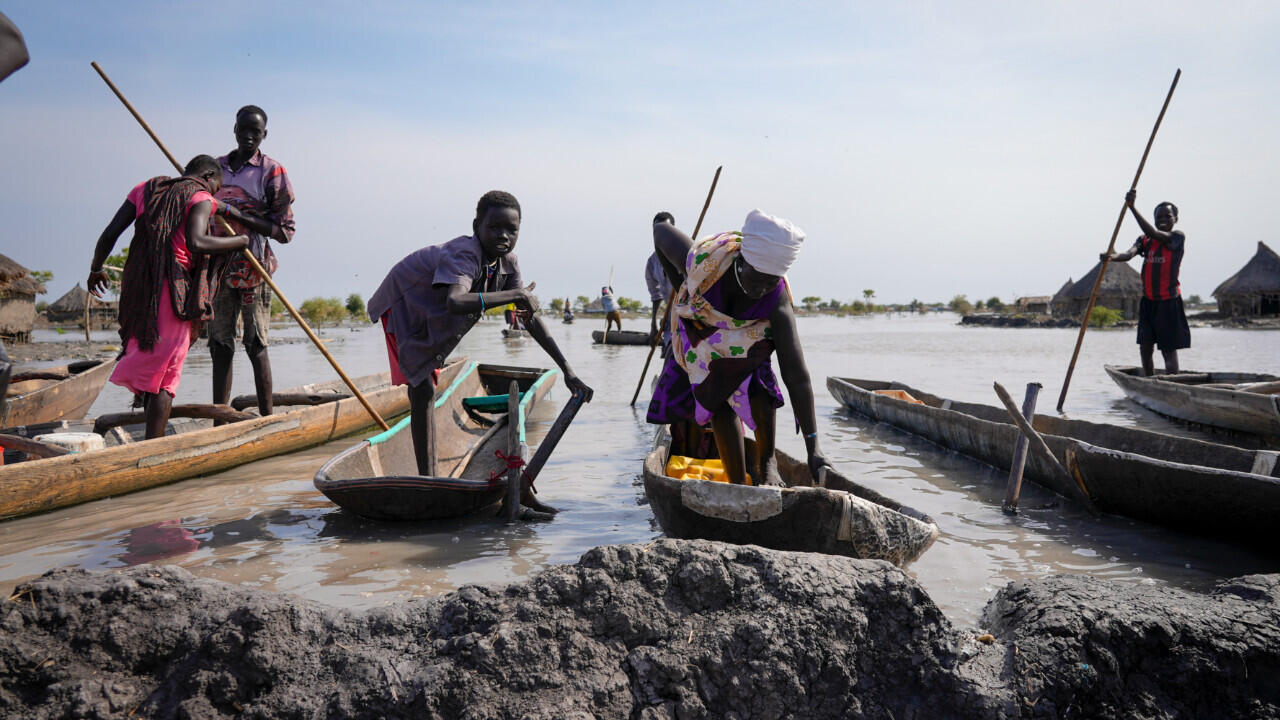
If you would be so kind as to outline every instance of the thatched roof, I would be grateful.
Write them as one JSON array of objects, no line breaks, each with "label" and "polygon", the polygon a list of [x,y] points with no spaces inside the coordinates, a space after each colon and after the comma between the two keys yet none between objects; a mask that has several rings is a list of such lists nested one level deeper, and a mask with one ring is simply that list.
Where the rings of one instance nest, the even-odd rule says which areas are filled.
[{"label": "thatched roof", "polygon": [[22,266],[4,254],[0,254],[0,293],[9,294],[15,294],[34,295],[45,292],[45,286],[31,278],[28,269]]},{"label": "thatched roof", "polygon": [[1051,302],[1055,303],[1065,299],[1065,293],[1071,288],[1074,283],[1073,279],[1069,278],[1052,297]]},{"label": "thatched roof", "polygon": [[1212,296],[1249,295],[1257,293],[1273,294],[1280,293],[1280,256],[1260,240],[1256,254],[1236,273],[1213,290]]},{"label": "thatched roof", "polygon": [[48,310],[56,313],[73,312],[83,312],[89,294],[78,284],[49,306]]},{"label": "thatched roof", "polygon": [[[1141,274],[1126,263],[1118,262],[1110,262],[1099,290],[1099,295],[1141,295],[1143,291]],[[1080,281],[1060,292],[1062,299],[1089,298],[1102,264],[1100,260]]]}]

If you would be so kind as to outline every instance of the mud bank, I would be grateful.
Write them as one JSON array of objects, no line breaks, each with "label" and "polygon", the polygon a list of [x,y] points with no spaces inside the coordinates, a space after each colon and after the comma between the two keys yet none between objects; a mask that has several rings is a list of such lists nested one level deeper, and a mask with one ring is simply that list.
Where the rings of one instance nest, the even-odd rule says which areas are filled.
[{"label": "mud bank", "polygon": [[661,540],[645,546],[608,546],[588,551],[576,565],[553,568],[527,582],[500,587],[471,586],[441,597],[357,614],[195,577],[176,567],[141,567],[110,573],[58,570],[20,588],[0,608],[0,714],[7,717],[484,718],[704,718],[1273,717],[1280,713],[1280,576],[1253,576],[1225,583],[1209,596],[1156,587],[1111,584],[1074,576],[1010,584],[990,602],[984,619],[995,639],[952,627],[916,582],[888,563],[708,543]]}]

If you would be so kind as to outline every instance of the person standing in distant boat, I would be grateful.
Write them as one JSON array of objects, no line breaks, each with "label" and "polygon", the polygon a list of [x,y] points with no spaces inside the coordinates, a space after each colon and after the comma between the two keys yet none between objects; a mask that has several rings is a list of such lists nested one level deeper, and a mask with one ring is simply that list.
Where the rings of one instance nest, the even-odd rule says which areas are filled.
[{"label": "person standing in distant boat", "polygon": [[[594,391],[576,376],[536,312],[538,304],[532,292],[534,284],[523,287],[515,249],[521,222],[521,208],[515,197],[504,191],[489,191],[477,203],[472,235],[416,250],[395,264],[367,303],[370,319],[383,325],[393,383],[408,385],[411,408],[411,431],[419,475],[435,477],[435,454],[432,412],[437,373],[455,347],[488,308],[513,304],[527,331],[564,373],[566,387],[589,403]],[[526,486],[521,504],[547,512],[555,510],[537,502]]]},{"label": "person standing in distant boat", "polygon": [[[251,236],[250,250],[270,275],[278,267],[269,239],[288,244],[293,238],[295,227],[291,206],[294,200],[294,193],[287,173],[280,163],[260,151],[259,146],[267,136],[267,115],[259,106],[246,105],[237,112],[233,130],[237,148],[217,159],[223,171],[224,183],[217,196],[219,200],[240,210],[242,219],[231,224],[235,231]],[[229,403],[232,385],[235,338],[237,319],[243,320],[243,344],[252,366],[260,416],[273,413],[271,370],[267,348],[272,294],[269,287],[242,255],[231,259],[216,297],[214,320],[209,331],[209,345],[213,367],[213,402]]]},{"label": "person standing in distant boat", "polygon": [[[664,303],[670,302],[673,286],[671,277],[680,277],[677,268],[667,269],[656,250],[646,261],[645,280],[651,302],[651,344],[658,342],[658,314]],[[664,211],[656,214],[653,219],[653,224],[665,223],[674,226],[674,218],[671,213]],[[669,324],[664,323],[662,335],[663,358],[667,355],[670,342]]]},{"label": "person standing in distant boat", "polygon": [[1154,375],[1154,348],[1158,346],[1163,356],[1166,373],[1179,373],[1177,351],[1191,346],[1190,333],[1180,292],[1179,274],[1185,246],[1185,233],[1172,229],[1178,220],[1178,209],[1172,202],[1161,202],[1154,210],[1154,225],[1148,222],[1135,207],[1136,191],[1131,189],[1126,196],[1126,205],[1143,232],[1130,249],[1122,253],[1101,254],[1099,259],[1126,262],[1138,254],[1144,257],[1142,270],[1143,296],[1140,302],[1137,335],[1144,376]]},{"label": "person standing in distant boat", "polygon": [[798,430],[803,433],[810,472],[816,484],[821,468],[828,465],[819,447],[811,382],[800,343],[784,275],[795,259],[805,234],[788,221],[754,210],[749,213],[741,231],[725,232],[696,242],[668,223],[653,224],[655,247],[667,263],[684,269],[671,314],[672,350],[666,360],[646,414],[648,423],[672,424],[673,451],[692,455],[687,429],[711,424],[720,459],[731,483],[742,484],[747,481],[743,423],[756,431],[755,484],[782,485],[775,455],[776,409],[784,404],[770,360],[776,351],[782,378],[793,404]]},{"label": "person standing in distant boat", "polygon": [[574,319],[574,315],[572,309],[570,298],[565,298],[563,310],[563,322],[568,323],[572,323]]},{"label": "person standing in distant boat", "polygon": [[198,333],[198,324],[210,317],[221,264],[211,263],[207,254],[237,251],[249,245],[249,236],[216,237],[207,232],[214,212],[240,220],[240,211],[215,199],[223,178],[218,163],[207,154],[194,157],[179,178],[157,177],[139,184],[131,191],[97,241],[86,286],[98,298],[110,282],[102,266],[122,232],[133,223],[135,233],[123,271],[119,306],[120,334],[125,349],[109,380],[132,391],[144,410],[147,439],[163,436],[189,348]]},{"label": "person standing in distant boat", "polygon": [[606,334],[615,322],[619,331],[621,331],[621,316],[619,311],[619,307],[614,296],[613,288],[609,286],[603,286],[601,292],[601,304],[602,308],[606,314]]}]

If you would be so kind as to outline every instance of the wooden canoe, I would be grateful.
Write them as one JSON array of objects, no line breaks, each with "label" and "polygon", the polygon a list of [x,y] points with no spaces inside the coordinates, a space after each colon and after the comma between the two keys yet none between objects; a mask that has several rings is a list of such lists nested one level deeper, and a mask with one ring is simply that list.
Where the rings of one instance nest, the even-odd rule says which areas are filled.
[{"label": "wooden canoe", "polygon": [[[418,476],[409,416],[388,430],[365,440],[327,461],[314,476],[315,486],[337,505],[356,514],[377,520],[427,520],[459,517],[498,508],[506,492],[506,463],[496,452],[511,455],[509,444],[510,423],[517,423],[521,459],[528,459],[524,447],[524,423],[528,413],[553,385],[558,371],[471,363],[435,399],[434,417],[437,477]],[[487,418],[485,412],[505,408],[510,381],[518,381],[521,392],[518,417],[510,418],[505,411]]]},{"label": "wooden canoe", "polygon": [[621,345],[640,345],[647,346],[651,344],[651,337],[649,332],[609,330],[606,337],[606,331],[593,331],[592,336],[594,344]]},{"label": "wooden canoe", "polygon": [[[314,446],[371,427],[372,420],[357,399],[348,397],[323,404],[284,410],[278,409],[275,414],[214,427],[208,422],[189,431],[148,440],[127,442],[95,451],[0,466],[0,520],[32,514],[229,469],[253,461]],[[409,410],[406,388],[391,385],[388,372],[353,380],[380,415],[391,419]],[[348,388],[341,381],[334,381],[291,389],[285,392],[304,396],[328,393],[345,397]],[[450,382],[463,367],[462,360],[442,367],[441,382]]]},{"label": "wooden canoe", "polygon": [[[1037,414],[1032,423],[1057,459],[1072,470],[1073,478],[1065,478],[1035,453],[1028,455],[1023,477],[1070,499],[1075,495],[1063,482],[1080,482],[1097,509],[1193,533],[1229,538],[1280,549],[1265,519],[1280,514],[1280,467],[1275,450],[1254,450],[1138,429]],[[866,417],[892,425],[1007,472],[1019,433],[1003,408],[943,399],[901,383],[828,377],[828,389],[846,408]],[[920,404],[875,391],[905,391]],[[1176,477],[1168,472],[1175,466],[1180,474]]]},{"label": "wooden canoe", "polygon": [[[74,362],[67,365],[26,372],[13,370],[7,393],[7,401],[0,411],[0,428],[28,425],[66,419],[75,420],[83,417],[95,401],[117,362],[113,358]],[[25,375],[33,379],[22,380]]]},{"label": "wooden canoe", "polygon": [[666,476],[665,469],[671,450],[671,437],[665,425],[659,432],[654,447],[644,462],[643,477],[646,495],[662,529],[669,537],[705,539],[742,544],[754,544],[779,550],[817,552],[869,559],[883,559],[902,567],[918,558],[938,537],[938,528],[929,516],[894,501],[831,470],[826,473],[825,487],[813,487],[807,464],[777,450],[778,469],[788,487],[754,487],[696,479],[681,480]]},{"label": "wooden canoe", "polygon": [[522,339],[530,336],[527,330],[511,328],[502,328],[502,334],[505,339]]},{"label": "wooden canoe", "polygon": [[1280,391],[1280,386],[1273,385],[1280,378],[1273,375],[1247,373],[1183,372],[1145,377],[1139,367],[1105,366],[1106,372],[1133,401],[1162,415],[1207,426],[1265,437],[1280,442],[1280,394],[1251,391],[1249,387],[1269,386]]}]

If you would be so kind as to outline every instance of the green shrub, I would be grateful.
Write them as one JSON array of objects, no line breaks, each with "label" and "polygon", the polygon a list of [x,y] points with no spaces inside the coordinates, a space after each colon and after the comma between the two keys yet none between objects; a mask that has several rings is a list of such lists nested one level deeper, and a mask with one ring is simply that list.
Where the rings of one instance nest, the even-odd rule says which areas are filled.
[{"label": "green shrub", "polygon": [[1091,312],[1089,321],[1092,326],[1105,328],[1113,326],[1123,319],[1123,315],[1120,311],[1102,306],[1095,306]]}]

